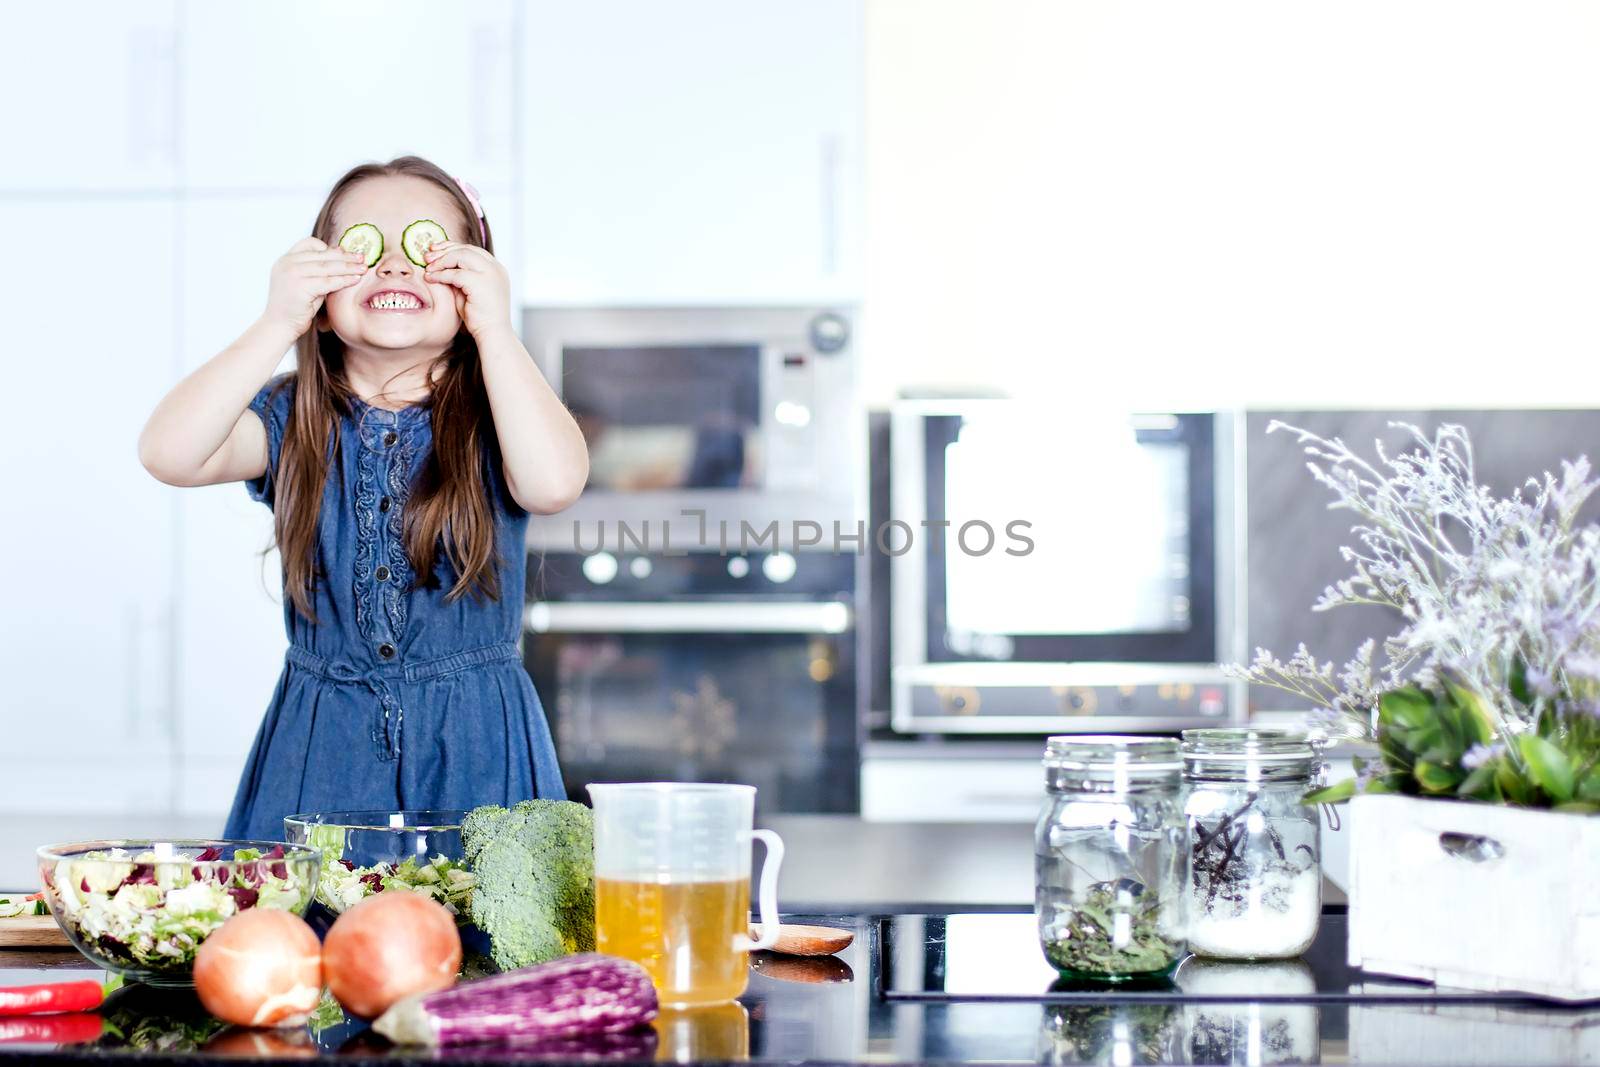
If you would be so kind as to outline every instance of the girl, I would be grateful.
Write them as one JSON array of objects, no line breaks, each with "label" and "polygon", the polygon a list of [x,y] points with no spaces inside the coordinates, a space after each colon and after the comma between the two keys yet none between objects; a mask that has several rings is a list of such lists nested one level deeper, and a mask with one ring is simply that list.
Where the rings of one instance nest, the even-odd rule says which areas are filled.
[{"label": "girl", "polygon": [[[226,829],[228,838],[279,839],[284,816],[306,810],[453,808],[564,795],[549,729],[517,650],[526,568],[524,536],[529,514],[558,512],[576,498],[587,479],[588,459],[580,430],[543,378],[511,327],[508,274],[493,255],[489,227],[473,190],[425,159],[405,157],[354,168],[332,186],[310,236],[294,244],[272,269],[266,311],[238,340],[182,381],[159,403],[140,437],[140,460],[157,479],[179,487],[244,480],[251,495],[271,507],[283,570],[287,661],[243,773]],[[408,252],[402,235],[417,220],[433,220],[448,238]],[[341,250],[340,237],[359,223],[368,241],[371,252]],[[289,346],[296,348],[297,370],[267,381]]]}]

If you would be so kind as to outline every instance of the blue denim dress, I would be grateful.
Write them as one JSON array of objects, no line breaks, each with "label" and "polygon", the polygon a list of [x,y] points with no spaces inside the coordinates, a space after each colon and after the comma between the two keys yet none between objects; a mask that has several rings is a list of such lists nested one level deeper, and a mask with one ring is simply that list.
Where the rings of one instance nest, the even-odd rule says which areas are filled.
[{"label": "blue denim dress", "polygon": [[[354,809],[460,809],[533,797],[564,797],[554,746],[538,696],[522,664],[518,646],[525,586],[527,514],[512,500],[494,458],[485,457],[497,520],[499,600],[481,601],[468,594],[446,603],[455,572],[442,557],[438,565],[439,589],[413,588],[413,575],[402,541],[403,517],[411,485],[431,446],[431,411],[426,404],[391,412],[356,401],[354,413],[339,420],[341,470],[329,470],[321,507],[314,625],[285,598],[284,615],[289,645],[284,668],[244,769],[225,832],[227,838],[283,839],[283,817],[294,813]],[[250,405],[266,426],[270,457],[266,474],[245,484],[253,497],[272,507],[279,456],[295,387],[292,374],[269,381]]]}]

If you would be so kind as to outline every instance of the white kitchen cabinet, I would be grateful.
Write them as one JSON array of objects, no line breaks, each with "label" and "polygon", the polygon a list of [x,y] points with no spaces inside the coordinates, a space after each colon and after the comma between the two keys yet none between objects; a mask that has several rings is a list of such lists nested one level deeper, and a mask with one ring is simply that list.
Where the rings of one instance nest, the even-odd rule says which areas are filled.
[{"label": "white kitchen cabinet", "polygon": [[521,171],[525,268],[520,289],[529,303],[655,303],[839,301],[859,296],[859,191],[862,66],[861,0],[821,0],[804,4],[751,3],[746,0],[690,0],[669,4],[535,0],[521,8]]},{"label": "white kitchen cabinet", "polygon": [[174,1],[129,3],[120,0],[76,0],[72,2],[6,5],[5,17],[8,93],[1,107],[7,165],[0,168],[0,193],[23,190],[40,193],[171,190],[177,178],[179,142],[176,117],[175,6]]},{"label": "white kitchen cabinet", "polygon": [[1037,755],[990,754],[977,756],[943,753],[931,755],[895,751],[897,745],[883,745],[863,758],[861,772],[861,814],[869,822],[1031,823],[1037,819],[1043,790]]},{"label": "white kitchen cabinet", "polygon": [[[180,668],[178,680],[177,754],[181,771],[176,794],[182,814],[225,814],[243,763],[281,671],[286,644],[279,587],[279,558],[275,550],[265,553],[273,534],[271,510],[249,498],[241,482],[181,491]],[[188,200],[183,209],[181,350],[185,375],[234,341],[264,310],[270,266],[295,240],[308,233],[322,195],[309,191],[295,194],[207,196]],[[217,234],[227,233],[226,264],[219,269]],[[279,371],[293,366],[286,358]]]},{"label": "white kitchen cabinet", "polygon": [[[18,313],[9,316],[7,403],[0,446],[0,482],[7,491],[6,521],[0,525],[0,556],[9,561],[0,645],[0,672],[5,677],[0,716],[0,811],[157,811],[170,805],[174,588],[174,493],[148,476],[137,460],[137,437],[146,418],[169,384],[175,358],[174,277],[178,208],[175,199],[88,199],[41,211],[7,211],[8,237],[30,257],[7,287]],[[84,259],[83,249],[100,247],[110,233],[138,234],[138,256],[117,258],[116,270]]]},{"label": "white kitchen cabinet", "polygon": [[322,189],[354,163],[420,154],[480,187],[511,184],[514,123],[512,0],[476,0],[447,4],[415,0],[291,0],[267,4],[232,1],[185,5],[181,46],[186,184],[199,189],[261,190]]}]

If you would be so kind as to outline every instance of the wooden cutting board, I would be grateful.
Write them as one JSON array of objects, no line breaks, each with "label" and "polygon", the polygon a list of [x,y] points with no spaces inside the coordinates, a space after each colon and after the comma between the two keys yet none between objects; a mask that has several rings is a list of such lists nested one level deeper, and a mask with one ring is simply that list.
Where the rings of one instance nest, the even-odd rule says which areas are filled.
[{"label": "wooden cutting board", "polygon": [[71,944],[52,915],[0,918],[0,947],[11,948],[47,948],[51,949],[70,948]]}]

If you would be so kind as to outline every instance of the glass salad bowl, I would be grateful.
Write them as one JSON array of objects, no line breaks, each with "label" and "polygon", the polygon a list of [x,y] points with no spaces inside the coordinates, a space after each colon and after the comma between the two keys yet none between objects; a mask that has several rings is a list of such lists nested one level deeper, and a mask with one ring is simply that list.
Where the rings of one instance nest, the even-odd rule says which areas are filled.
[{"label": "glass salad bowl", "polygon": [[253,907],[271,907],[303,914],[313,899],[322,855],[317,850],[278,842],[244,841],[154,841],[110,840],[46,846],[36,850],[43,890],[52,914],[72,944],[93,963],[128,979],[153,985],[192,985],[192,967],[199,944],[236,912]]},{"label": "glass salad bowl", "polygon": [[323,859],[315,900],[336,916],[373,893],[397,889],[424,893],[447,908],[461,925],[469,924],[468,905],[475,879],[465,864],[461,828],[466,812],[459,810],[368,810],[297,814],[284,819],[287,840],[319,850]]}]

